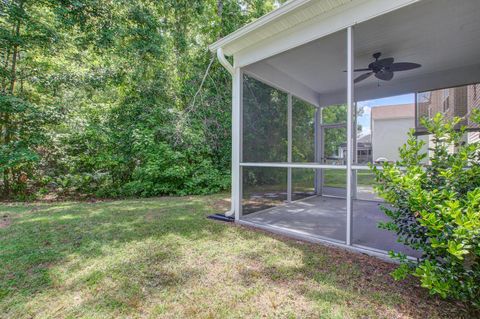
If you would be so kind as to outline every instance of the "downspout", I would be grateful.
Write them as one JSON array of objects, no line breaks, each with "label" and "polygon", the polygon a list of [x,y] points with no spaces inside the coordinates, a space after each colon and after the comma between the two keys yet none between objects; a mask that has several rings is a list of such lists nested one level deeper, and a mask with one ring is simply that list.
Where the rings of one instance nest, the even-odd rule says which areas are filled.
[{"label": "downspout", "polygon": [[[233,79],[234,73],[234,69],[233,67],[226,58],[223,52],[223,48],[218,48],[217,51],[217,57],[221,65],[231,74],[231,75]],[[230,210],[224,213],[226,217],[227,216],[230,217],[230,216],[234,216],[234,209],[235,205],[234,200],[234,184],[233,175],[232,173],[231,192],[231,206]],[[233,146],[232,148],[232,160],[233,158]],[[233,135],[233,130],[232,132],[232,137]]]},{"label": "downspout", "polygon": [[234,74],[234,69],[233,67],[226,58],[223,52],[223,50],[222,48],[218,48],[217,51],[217,57],[221,65],[233,76]]}]

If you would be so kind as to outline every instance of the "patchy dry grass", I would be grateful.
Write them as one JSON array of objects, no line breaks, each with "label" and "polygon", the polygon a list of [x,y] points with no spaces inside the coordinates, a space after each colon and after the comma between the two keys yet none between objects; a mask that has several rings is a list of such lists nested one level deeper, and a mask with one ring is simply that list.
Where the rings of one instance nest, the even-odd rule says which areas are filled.
[{"label": "patchy dry grass", "polygon": [[294,241],[238,226],[208,220],[204,217],[223,208],[222,195],[200,197],[167,198],[90,203],[22,204],[9,204],[0,207],[0,217],[4,218],[0,230],[0,318],[266,318],[457,318],[464,316],[456,306],[429,296],[412,280],[400,283],[393,281],[389,275],[394,266],[370,257],[349,253],[342,250]]}]

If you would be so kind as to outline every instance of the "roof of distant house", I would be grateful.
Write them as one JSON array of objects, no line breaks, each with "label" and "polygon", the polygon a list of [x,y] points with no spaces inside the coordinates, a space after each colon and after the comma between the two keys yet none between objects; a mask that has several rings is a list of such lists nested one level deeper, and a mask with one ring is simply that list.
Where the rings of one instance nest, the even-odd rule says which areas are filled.
[{"label": "roof of distant house", "polygon": [[412,104],[407,104],[391,105],[372,107],[371,110],[371,118],[374,120],[398,119],[411,118],[415,118],[415,106],[412,102]]},{"label": "roof of distant house", "polygon": [[361,136],[357,138],[357,143],[371,143],[371,134],[369,133],[370,134],[366,134]]}]

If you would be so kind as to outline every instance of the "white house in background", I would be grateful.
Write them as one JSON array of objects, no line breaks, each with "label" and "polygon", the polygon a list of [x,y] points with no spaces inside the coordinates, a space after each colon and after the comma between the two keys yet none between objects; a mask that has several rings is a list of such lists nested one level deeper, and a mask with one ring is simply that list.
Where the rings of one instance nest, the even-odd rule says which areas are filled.
[{"label": "white house in background", "polygon": [[374,162],[389,161],[395,161],[399,160],[398,149],[406,142],[408,137],[407,133],[414,127],[415,119],[415,105],[413,104],[408,104],[392,105],[372,107],[371,112],[371,124],[372,146],[372,158]]}]

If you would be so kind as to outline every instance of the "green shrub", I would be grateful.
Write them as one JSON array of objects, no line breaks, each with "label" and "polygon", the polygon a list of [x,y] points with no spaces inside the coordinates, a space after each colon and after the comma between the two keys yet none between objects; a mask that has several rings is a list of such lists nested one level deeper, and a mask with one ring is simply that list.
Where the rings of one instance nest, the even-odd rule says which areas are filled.
[{"label": "green shrub", "polygon": [[156,141],[154,136],[145,131],[135,135],[133,139],[133,149],[138,160],[132,172],[131,180],[124,184],[120,190],[122,195],[127,196],[134,196],[145,197],[163,195],[177,195],[206,194],[218,192],[229,187],[229,175],[219,170],[210,159],[203,146],[194,142],[192,147],[178,148],[177,150],[168,143]]},{"label": "green shrub", "polygon": [[[424,140],[415,137],[412,131],[406,144],[399,149],[401,160],[396,163],[384,163],[382,169],[372,167],[378,185],[376,189],[379,193],[391,206],[382,208],[392,220],[379,226],[397,232],[399,241],[421,252],[423,256],[415,261],[407,259],[404,254],[391,252],[392,256],[400,261],[401,265],[393,274],[396,279],[401,279],[411,274],[419,278],[422,286],[428,289],[433,294],[462,301],[478,311],[480,307],[480,142],[465,143],[465,129],[455,130],[459,122],[458,118],[448,122],[441,114],[437,114],[431,121],[422,121],[431,136],[427,154]],[[480,112],[476,111],[471,117],[472,122],[480,123]]]}]

